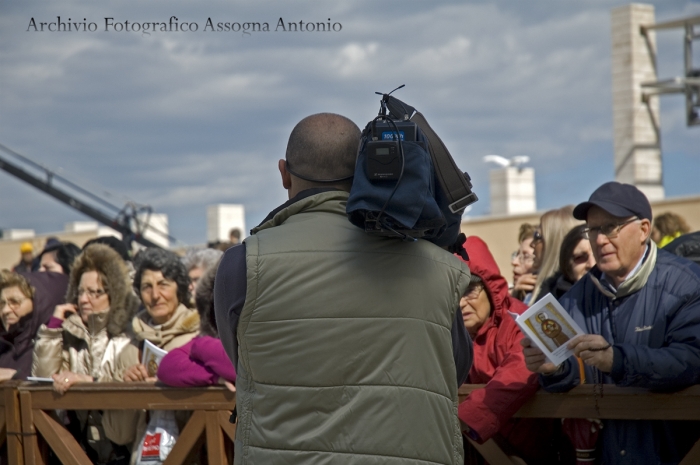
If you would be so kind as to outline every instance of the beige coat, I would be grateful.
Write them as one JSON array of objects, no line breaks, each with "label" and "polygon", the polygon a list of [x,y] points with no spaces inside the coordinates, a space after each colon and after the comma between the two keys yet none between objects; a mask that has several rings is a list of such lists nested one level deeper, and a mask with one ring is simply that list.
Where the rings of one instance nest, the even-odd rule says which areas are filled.
[{"label": "beige coat", "polygon": [[[148,340],[159,347],[168,351],[181,346],[197,336],[199,329],[199,315],[196,310],[190,309],[180,304],[171,319],[163,325],[154,325],[145,309],[136,315],[132,321],[133,337],[130,344],[126,345],[118,355],[115,365],[115,378],[121,381],[125,370],[130,367],[140,363],[140,348],[144,340]],[[146,427],[146,411],[105,411],[102,419],[105,433],[110,440],[117,444],[124,445],[131,444],[140,439]],[[133,444],[134,452],[139,444]]]},{"label": "beige coat", "polygon": [[199,327],[199,315],[196,310],[187,308],[181,303],[169,321],[161,325],[154,325],[145,309],[140,312],[132,319],[132,330],[133,336],[132,343],[124,347],[115,361],[115,378],[123,381],[123,374],[126,369],[141,362],[140,354],[143,341],[147,340],[166,351],[182,346],[198,335]]},{"label": "beige coat", "polygon": [[[59,372],[66,371],[92,376],[94,381],[101,382],[119,381],[115,377],[115,362],[119,353],[132,341],[126,334],[110,337],[107,330],[108,312],[90,315],[86,326],[79,315],[73,314],[66,319],[61,328],[48,328],[44,324],[40,328],[34,350],[32,372],[34,376],[47,377]],[[112,448],[101,425],[102,421],[100,412],[80,410],[75,412],[80,423],[81,431],[88,423],[87,434],[87,441],[102,459],[110,459]]]},{"label": "beige coat", "polygon": [[70,315],[63,323],[61,328],[50,329],[43,324],[39,329],[33,355],[32,372],[34,376],[47,377],[65,370],[92,376],[94,380],[106,382],[117,380],[115,364],[118,355],[132,340],[127,334],[140,303],[132,289],[126,266],[117,253],[108,246],[100,244],[92,244],[75,261],[69,280],[66,298],[67,303],[78,304],[78,291],[81,275],[86,272],[98,269],[107,280],[110,310],[97,314],[90,315],[86,324],[77,313]]},{"label": "beige coat", "polygon": [[61,328],[47,328],[45,324],[40,327],[33,357],[32,372],[34,376],[47,377],[59,372],[66,371],[93,376],[94,381],[107,382],[118,380],[115,376],[115,363],[118,355],[132,340],[125,333],[111,338],[107,331],[108,312],[90,315],[87,326],[77,314],[70,315],[64,322]]}]

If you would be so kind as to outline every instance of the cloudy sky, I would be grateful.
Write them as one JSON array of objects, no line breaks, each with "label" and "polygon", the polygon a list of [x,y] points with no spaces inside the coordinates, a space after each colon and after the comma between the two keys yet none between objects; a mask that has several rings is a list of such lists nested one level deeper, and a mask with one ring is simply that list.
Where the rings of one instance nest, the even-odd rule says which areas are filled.
[{"label": "cloudy sky", "polygon": [[[263,1],[93,0],[32,1],[4,0],[0,8],[0,142],[119,206],[133,200],[169,215],[171,234],[187,245],[206,241],[206,205],[217,203],[244,203],[249,228],[286,199],[276,167],[292,127],[305,115],[325,111],[344,114],[363,127],[379,109],[377,92],[407,85],[395,95],[420,109],[443,139],[461,168],[471,173],[480,200],[469,214],[475,217],[489,212],[488,169],[481,159],[485,154],[529,155],[536,170],[538,209],[548,209],[583,200],[599,184],[613,178],[610,48],[610,10],[626,2],[603,0],[564,2],[559,0],[406,2],[402,1]],[[700,128],[686,128],[681,96],[667,96],[661,101],[664,180],[668,197],[700,193]],[[32,228],[39,233],[62,230],[65,222],[89,219],[0,170],[0,228]],[[673,77],[682,72],[682,36],[679,30],[657,34],[660,77]],[[174,16],[179,26],[195,22],[200,30],[149,33],[105,30],[105,17],[115,24],[167,22]],[[657,21],[700,14],[698,1],[655,1]],[[270,30],[249,33],[203,31],[209,18],[215,23],[268,22]],[[276,27],[280,17],[285,22],[331,22],[343,27],[338,32],[285,32]],[[95,23],[97,31],[40,32],[30,25],[56,21],[59,15],[63,21]]]}]

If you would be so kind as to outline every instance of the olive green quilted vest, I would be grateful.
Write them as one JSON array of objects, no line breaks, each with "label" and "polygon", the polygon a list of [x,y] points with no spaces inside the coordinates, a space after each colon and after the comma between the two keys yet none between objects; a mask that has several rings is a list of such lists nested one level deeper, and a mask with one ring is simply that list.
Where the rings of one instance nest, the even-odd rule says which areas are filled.
[{"label": "olive green quilted vest", "polygon": [[348,193],[337,191],[313,195],[296,202],[259,227],[246,239],[247,293],[238,328],[239,360],[237,383],[238,424],[235,447],[235,463],[260,465],[359,464],[462,464],[462,441],[457,413],[458,391],[450,330],[459,299],[469,283],[469,268],[449,253],[426,241],[409,242],[367,235],[348,221],[344,210]]}]

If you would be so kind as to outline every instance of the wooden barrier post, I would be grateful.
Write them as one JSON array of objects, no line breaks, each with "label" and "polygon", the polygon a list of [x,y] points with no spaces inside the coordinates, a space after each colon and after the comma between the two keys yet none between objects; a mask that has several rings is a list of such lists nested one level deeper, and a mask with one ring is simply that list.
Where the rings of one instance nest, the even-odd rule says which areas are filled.
[{"label": "wooden barrier post", "polygon": [[39,450],[32,412],[32,406],[31,393],[20,390],[19,395],[21,423],[21,430],[23,438],[23,450],[25,463],[28,465],[45,465]]},{"label": "wooden barrier post", "polygon": [[5,411],[5,427],[8,457],[9,464],[24,465],[23,441],[19,395],[17,388],[18,382],[8,382],[3,383],[3,403]]},{"label": "wooden barrier post", "polygon": [[228,423],[229,411],[235,409],[235,394],[224,387],[194,388],[172,388],[154,385],[150,383],[95,383],[75,384],[65,395],[60,396],[47,386],[25,383],[16,388],[5,392],[5,396],[18,393],[18,422],[23,427],[18,437],[25,439],[19,445],[20,456],[23,451],[24,462],[9,462],[24,465],[39,465],[44,463],[37,444],[37,432],[65,465],[91,465],[90,460],[72,435],[46,412],[58,409],[71,410],[192,410],[193,414],[181,432],[179,438],[164,465],[182,465],[196,454],[202,446],[206,444],[210,465],[219,465],[231,462],[232,454],[227,452],[225,438],[235,439],[235,428]]},{"label": "wooden barrier post", "polygon": [[188,422],[182,430],[178,439],[163,465],[183,465],[188,458],[197,450],[202,442],[202,438],[206,425],[206,413],[203,411],[194,411]]}]

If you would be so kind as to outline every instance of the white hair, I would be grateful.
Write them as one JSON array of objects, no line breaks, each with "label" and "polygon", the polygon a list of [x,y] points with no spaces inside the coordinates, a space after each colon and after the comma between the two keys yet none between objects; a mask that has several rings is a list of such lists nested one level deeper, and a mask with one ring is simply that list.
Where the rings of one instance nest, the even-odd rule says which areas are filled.
[{"label": "white hair", "polygon": [[188,272],[194,268],[199,267],[206,271],[217,264],[220,258],[223,254],[223,252],[219,250],[210,248],[202,249],[191,248],[186,253],[182,260]]}]

